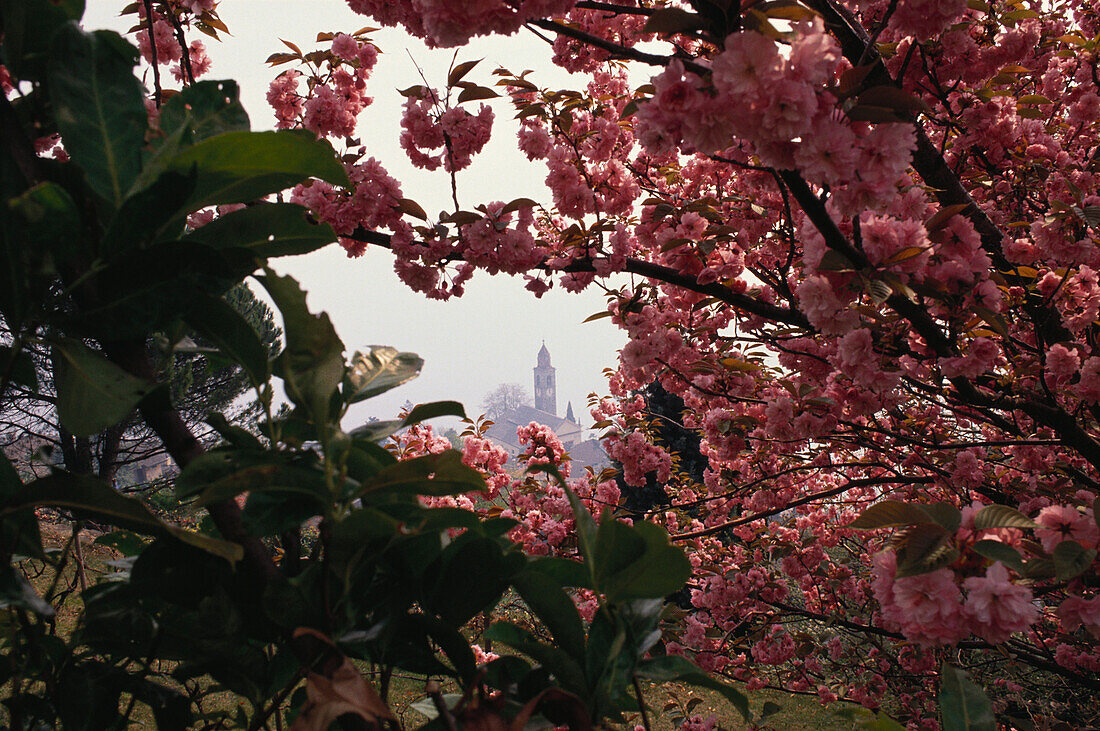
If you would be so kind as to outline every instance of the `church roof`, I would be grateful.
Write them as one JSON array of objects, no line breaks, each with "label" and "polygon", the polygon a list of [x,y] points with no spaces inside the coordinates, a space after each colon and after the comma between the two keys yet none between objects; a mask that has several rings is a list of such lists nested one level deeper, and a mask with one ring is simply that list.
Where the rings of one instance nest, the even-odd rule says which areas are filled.
[{"label": "church roof", "polygon": [[537,355],[537,367],[550,367],[551,363],[550,354],[546,346],[545,342],[543,342],[542,346]]}]

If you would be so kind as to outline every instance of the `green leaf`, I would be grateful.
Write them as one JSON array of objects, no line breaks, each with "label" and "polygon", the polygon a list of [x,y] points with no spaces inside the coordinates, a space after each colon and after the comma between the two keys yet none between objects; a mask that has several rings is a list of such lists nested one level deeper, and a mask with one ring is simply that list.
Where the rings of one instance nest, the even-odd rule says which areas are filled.
[{"label": "green leaf", "polygon": [[141,169],[141,155],[147,123],[141,87],[133,72],[138,52],[116,33],[101,30],[88,35],[72,22],[61,27],[54,36],[48,73],[50,97],[58,127],[71,158],[83,171],[89,187],[118,209]]},{"label": "green leaf", "polygon": [[931,516],[932,520],[941,526],[950,533],[956,532],[961,524],[961,511],[952,504],[942,503],[922,504],[921,508]]},{"label": "green leaf", "polygon": [[91,436],[125,419],[154,386],[128,373],[99,353],[77,341],[67,340],[54,345],[56,369],[57,407],[59,418],[66,428],[76,436]]},{"label": "green leaf", "polygon": [[328,142],[317,140],[311,132],[283,130],[271,132],[228,132],[202,141],[176,155],[167,165],[167,169],[186,174],[194,167],[198,175],[195,194],[188,201],[187,208],[192,211],[208,205],[249,202],[286,189],[311,177],[318,178],[337,185],[350,186],[346,173]]},{"label": "green leaf", "polygon": [[939,707],[944,731],[995,731],[996,724],[990,700],[982,689],[971,681],[966,672],[945,662],[941,669],[941,683],[939,697]]},{"label": "green leaf", "polygon": [[871,506],[862,512],[858,518],[846,527],[863,530],[905,526],[928,522],[931,518],[930,514],[917,505],[893,500],[886,500]]},{"label": "green leaf", "polygon": [[[667,533],[661,526],[642,520],[631,527],[605,516],[599,530],[602,534],[605,525],[616,524],[632,532],[641,541],[616,539],[610,546],[605,546],[603,535],[597,536],[597,578],[596,589],[607,596],[608,601],[617,602],[633,599],[662,598],[681,589],[691,576],[691,564],[681,549],[671,544]],[[640,543],[642,547],[640,551],[634,548]],[[613,533],[623,533],[617,527]]]},{"label": "green leaf", "polygon": [[525,561],[518,553],[506,554],[498,541],[488,538],[463,536],[444,549],[437,575],[428,595],[427,605],[438,614],[443,622],[455,628],[463,626],[478,613],[493,607],[507,588],[512,577]]},{"label": "green leaf", "polygon": [[98,536],[93,542],[94,544],[109,547],[121,553],[125,556],[135,556],[140,554],[147,546],[145,539],[135,532],[124,530],[116,530]]},{"label": "green leaf", "polygon": [[586,685],[584,672],[579,664],[561,649],[538,641],[529,631],[510,622],[494,622],[484,634],[488,639],[505,644],[534,660],[555,676],[563,688],[580,696],[586,695]]},{"label": "green leaf", "polygon": [[165,136],[170,137],[181,129],[186,131],[190,143],[199,142],[226,132],[250,130],[249,118],[239,100],[239,88],[234,80],[207,80],[185,87],[180,93],[172,95],[161,107],[159,119],[159,128]]},{"label": "green leaf", "polygon": [[978,530],[996,528],[1015,528],[1032,529],[1038,527],[1036,523],[1016,509],[1003,505],[989,505],[982,508],[974,517],[974,528]]},{"label": "green leaf", "polygon": [[409,426],[431,419],[446,416],[454,416],[464,419],[468,418],[461,403],[454,401],[439,401],[423,404],[418,404],[407,414],[402,423]]},{"label": "green leaf", "polygon": [[398,420],[375,421],[369,422],[353,430],[352,435],[358,439],[376,443],[385,439],[403,429],[431,418],[436,418],[442,416],[457,416],[465,420],[466,416],[463,407],[458,402],[450,401],[439,401],[415,406],[404,419]]},{"label": "green leaf", "polygon": [[309,211],[302,206],[288,203],[260,203],[222,216],[184,236],[184,241],[200,243],[215,249],[235,247],[248,248],[258,259],[307,254],[336,241],[336,235],[329,224],[318,223],[309,218]]},{"label": "green leaf", "polygon": [[195,190],[195,176],[171,172],[160,175],[151,184],[130,195],[124,202],[109,224],[107,232],[103,236],[102,253],[109,255],[137,248],[146,248],[164,234],[173,239],[182,231],[182,224],[174,231],[164,231],[167,225],[178,217],[181,208]]},{"label": "green leaf", "polygon": [[1024,569],[1022,556],[1018,550],[1002,542],[993,540],[979,540],[971,546],[972,550],[982,556],[991,560],[1000,562],[1010,568],[1022,574]]},{"label": "green leaf", "polygon": [[79,250],[80,234],[80,215],[72,198],[64,188],[54,182],[43,182],[33,187],[17,198],[9,202],[10,209],[23,219],[27,240],[39,253],[50,252],[55,257],[54,265],[67,261]]},{"label": "green leaf", "polygon": [[[27,509],[4,517],[0,523],[0,549],[7,554],[21,554],[41,559],[44,557],[38,519],[33,510]],[[23,489],[23,483],[18,473],[5,454],[0,451],[0,505],[5,504]]]},{"label": "green leaf", "polygon": [[909,527],[896,543],[897,563],[897,576],[902,577],[926,573],[940,567],[948,559],[953,559],[957,554],[950,554],[954,549],[949,548],[946,543],[950,535],[943,527],[935,523],[927,522]]},{"label": "green leaf", "polygon": [[121,495],[100,478],[69,473],[58,473],[30,483],[4,505],[0,514],[4,515],[29,507],[59,507],[69,509],[82,516],[145,534],[172,537],[187,544],[234,562],[244,556],[240,546],[177,527],[161,521],[139,500]]},{"label": "green leaf", "polygon": [[330,399],[344,376],[343,344],[337,335],[327,314],[314,315],[307,309],[305,293],[292,277],[278,275],[266,268],[266,275],[256,277],[268,291],[282,315],[286,346],[276,360],[277,373],[283,380],[288,398],[311,413],[315,421],[320,423],[327,417]]},{"label": "green leaf", "polygon": [[390,346],[371,346],[367,354],[358,351],[353,355],[345,379],[344,391],[346,400],[349,404],[364,400],[380,394],[404,383],[418,376],[424,362],[420,357],[412,353],[400,352]]},{"label": "green leaf", "polygon": [[274,491],[296,493],[321,499],[326,495],[327,489],[323,474],[313,453],[296,458],[292,454],[244,449],[240,450],[218,450],[207,452],[192,460],[176,479],[175,489],[177,496],[183,499],[198,495],[197,505],[231,499],[244,492]]},{"label": "green leaf", "polygon": [[21,349],[15,352],[11,346],[3,345],[0,349],[0,373],[8,374],[9,382],[16,385],[24,386],[33,390],[38,389],[38,380],[34,360],[28,351]]},{"label": "green leaf", "polygon": [[69,329],[101,339],[145,338],[151,333],[166,330],[177,320],[185,316],[194,303],[194,293],[201,292],[221,296],[255,269],[256,261],[245,249],[213,250],[205,246],[177,241],[157,244],[150,248],[134,250],[116,258],[94,279],[94,287],[89,287],[98,297],[96,306],[79,309],[66,324]]},{"label": "green leaf", "polygon": [[528,570],[544,573],[561,586],[584,588],[591,588],[591,580],[587,567],[579,561],[555,557],[530,557]]},{"label": "green leaf", "polygon": [[201,293],[195,293],[193,301],[185,320],[198,334],[210,341],[224,354],[240,364],[249,378],[254,388],[259,388],[269,380],[271,373],[267,350],[256,331],[238,311],[221,298]]},{"label": "green leaf", "polygon": [[1052,555],[1057,579],[1068,580],[1081,574],[1091,566],[1097,555],[1097,551],[1093,549],[1088,549],[1073,540],[1061,541],[1055,548]]},{"label": "green leaf", "polygon": [[513,577],[513,585],[528,606],[551,632],[557,645],[564,651],[579,662],[584,661],[585,635],[583,623],[572,599],[564,592],[559,584],[547,574],[540,571],[529,569]]},{"label": "green leaf", "polygon": [[45,76],[47,64],[51,57],[50,46],[54,33],[68,21],[80,21],[85,8],[85,0],[8,0],[0,3],[0,20],[4,29],[3,61],[15,78],[30,81],[40,81]]},{"label": "green leaf", "polygon": [[662,683],[678,681],[719,692],[738,710],[746,721],[751,719],[747,697],[732,687],[713,678],[683,657],[666,655],[643,660],[637,667],[636,676]]},{"label": "green leaf", "polygon": [[373,497],[379,494],[398,492],[413,495],[440,496],[487,490],[484,479],[480,473],[462,463],[462,455],[453,449],[437,454],[432,454],[408,460],[400,461],[382,470],[362,485],[356,496]]},{"label": "green leaf", "polygon": [[568,486],[561,475],[553,466],[535,466],[528,471],[547,471],[547,467],[552,470],[552,474],[566,493],[573,513],[578,537],[578,544],[595,588],[595,546],[598,528],[591,514],[576,495]]}]

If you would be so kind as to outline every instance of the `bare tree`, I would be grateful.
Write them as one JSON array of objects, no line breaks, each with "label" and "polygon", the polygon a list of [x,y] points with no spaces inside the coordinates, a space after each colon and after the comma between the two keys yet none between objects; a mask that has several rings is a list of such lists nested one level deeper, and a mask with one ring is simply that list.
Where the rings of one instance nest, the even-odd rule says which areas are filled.
[{"label": "bare tree", "polygon": [[525,388],[517,383],[507,383],[499,385],[483,397],[482,406],[486,415],[491,419],[498,420],[508,412],[522,406],[531,405],[531,397]]}]

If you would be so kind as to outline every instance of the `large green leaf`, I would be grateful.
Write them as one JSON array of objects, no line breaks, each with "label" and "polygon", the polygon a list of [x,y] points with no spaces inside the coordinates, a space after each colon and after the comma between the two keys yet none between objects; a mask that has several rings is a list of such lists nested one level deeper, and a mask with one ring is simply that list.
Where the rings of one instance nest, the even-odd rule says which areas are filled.
[{"label": "large green leaf", "polygon": [[153,385],[128,373],[99,353],[77,341],[68,340],[55,344],[56,381],[58,416],[63,425],[76,436],[91,436],[125,419],[152,389]]},{"label": "large green leaf", "polygon": [[713,678],[686,659],[679,656],[662,656],[643,660],[639,665],[636,671],[637,676],[662,683],[678,681],[719,692],[736,708],[746,720],[751,720],[747,697],[732,687]]},{"label": "large green leaf", "polygon": [[18,80],[39,81],[44,78],[50,55],[50,45],[56,30],[68,21],[79,21],[84,13],[85,0],[1,0],[0,5],[0,20],[4,29],[3,54],[1,61]]},{"label": "large green leaf", "polygon": [[25,245],[31,248],[27,253],[37,258],[49,252],[55,258],[54,265],[68,260],[79,249],[80,215],[72,198],[62,186],[52,182],[44,182],[33,187],[17,198],[11,200],[8,204],[12,211],[22,218],[26,238]]},{"label": "large green leaf", "polygon": [[178,220],[178,215],[187,199],[191,196],[195,188],[195,175],[171,172],[160,175],[152,183],[127,197],[111,221],[102,240],[101,253],[107,256],[137,248],[144,248],[162,238],[163,231],[174,218],[179,225],[177,229],[169,232],[169,238],[176,238],[182,230],[182,222]]},{"label": "large green leaf", "polygon": [[132,70],[137,58],[137,51],[117,34],[109,31],[85,33],[73,22],[61,27],[55,35],[48,74],[50,97],[65,147],[75,163],[83,170],[89,187],[109,202],[114,209],[119,207],[141,169],[141,154],[147,122],[141,87]]},{"label": "large green leaf", "polygon": [[176,494],[181,498],[197,497],[196,503],[201,505],[233,498],[244,492],[273,491],[299,493],[322,500],[327,491],[324,476],[316,460],[302,457],[296,459],[285,453],[239,449],[210,451],[192,460],[176,479]]},{"label": "large green leaf", "polygon": [[1075,540],[1065,540],[1056,545],[1052,553],[1053,561],[1057,578],[1067,580],[1079,575],[1090,567],[1097,556],[1097,549],[1087,549]]},{"label": "large green leaf", "polygon": [[443,416],[457,416],[466,419],[465,411],[460,403],[452,401],[440,401],[415,406],[404,419],[369,422],[354,429],[351,434],[358,439],[378,443],[403,429],[426,420]]},{"label": "large green leaf", "polygon": [[564,651],[579,661],[584,659],[585,637],[584,626],[574,603],[557,582],[546,573],[529,569],[513,577],[513,585],[528,606],[551,632],[557,645]]},{"label": "large green leaf", "polygon": [[283,190],[311,177],[319,178],[338,185],[351,185],[345,171],[328,142],[317,140],[312,133],[284,130],[272,132],[229,132],[212,137],[183,150],[168,163],[167,169],[185,173],[194,168],[198,174],[196,191],[186,206],[191,210],[210,205],[249,202]]},{"label": "large green leaf", "polygon": [[271,374],[268,353],[256,331],[242,315],[222,298],[196,292],[185,320],[197,333],[213,343],[221,352],[241,365],[254,387],[258,388],[267,382]]},{"label": "large green leaf", "polygon": [[148,249],[132,250],[124,256],[117,257],[90,282],[87,291],[93,291],[97,297],[96,304],[77,311],[66,325],[80,334],[108,340],[147,336],[154,332],[163,332],[195,306],[195,293],[203,292],[220,297],[255,269],[255,260],[246,249],[215,250],[202,245],[177,241],[157,244]]},{"label": "large green leaf", "polygon": [[644,547],[640,554],[634,554],[634,560],[625,564],[626,557],[618,554],[629,546],[637,546],[637,541],[617,541],[612,548],[605,548],[601,543],[597,550],[598,561],[607,560],[607,566],[616,566],[614,570],[598,574],[597,589],[606,595],[609,601],[617,602],[631,599],[660,598],[680,590],[691,576],[691,564],[681,549],[671,544],[667,532],[661,527],[646,521],[641,521],[632,526],[621,525],[639,536]]},{"label": "large green leaf", "polygon": [[102,480],[93,476],[57,473],[28,484],[2,506],[0,515],[7,515],[26,508],[51,507],[68,509],[82,516],[141,533],[160,536],[168,536],[233,562],[244,556],[240,546],[183,529],[161,521],[140,500],[122,495]]},{"label": "large green leaf", "polygon": [[996,727],[991,701],[982,689],[970,680],[966,672],[945,662],[942,666],[940,691],[938,700],[944,731],[993,731]]},{"label": "large green leaf", "polygon": [[[33,510],[27,509],[4,517],[0,522],[0,551],[4,551],[7,555],[20,554],[43,559],[43,552],[39,524]],[[0,451],[0,505],[4,504],[20,492],[23,486],[20,476],[5,454]]]},{"label": "large green leaf", "polygon": [[266,258],[306,254],[336,241],[336,234],[328,224],[318,223],[309,218],[309,211],[300,205],[285,203],[260,203],[222,216],[188,234],[185,240],[204,244],[213,248],[246,247],[257,257]]},{"label": "large green leaf", "polygon": [[383,469],[361,485],[358,496],[370,499],[381,494],[396,492],[411,495],[439,496],[487,490],[484,479],[480,473],[462,463],[462,455],[453,449],[437,454],[432,454],[398,462]]},{"label": "large green leaf", "polygon": [[899,527],[932,521],[932,516],[918,505],[894,500],[886,500],[871,506],[863,511],[857,519],[845,527],[856,529],[875,529],[887,527]]},{"label": "large green leaf", "polygon": [[276,360],[277,374],[283,379],[287,397],[296,404],[309,410],[318,422],[327,416],[329,402],[344,374],[343,345],[326,314],[313,315],[306,306],[306,294],[292,277],[278,275],[266,269],[266,275],[256,277],[268,291],[282,315],[286,346]]},{"label": "large green leaf", "polygon": [[578,663],[560,648],[540,642],[527,630],[509,622],[496,622],[490,626],[485,635],[488,639],[506,644],[534,660],[555,676],[563,688],[579,696],[587,696],[587,691],[584,671]]},{"label": "large green leaf", "polygon": [[439,569],[427,597],[427,606],[436,612],[442,621],[455,628],[463,626],[479,612],[491,609],[508,587],[511,578],[524,563],[522,555],[515,553],[505,553],[497,540],[470,535],[462,537],[446,547],[443,552]]},{"label": "large green leaf", "polygon": [[352,356],[351,363],[345,378],[345,397],[348,403],[353,403],[367,399],[396,387],[418,376],[424,363],[423,359],[413,353],[401,352],[390,346],[371,346],[368,353],[357,352]]},{"label": "large green leaf", "polygon": [[181,129],[186,131],[184,138],[188,143],[199,142],[226,132],[247,131],[251,128],[248,116],[240,102],[238,84],[232,80],[205,80],[184,88],[180,93],[172,95],[161,107],[158,126],[166,138],[170,138]]},{"label": "large green leaf", "polygon": [[1038,526],[1031,519],[1016,509],[1003,505],[989,505],[984,507],[975,514],[973,521],[976,530],[1006,527],[1032,529]]}]

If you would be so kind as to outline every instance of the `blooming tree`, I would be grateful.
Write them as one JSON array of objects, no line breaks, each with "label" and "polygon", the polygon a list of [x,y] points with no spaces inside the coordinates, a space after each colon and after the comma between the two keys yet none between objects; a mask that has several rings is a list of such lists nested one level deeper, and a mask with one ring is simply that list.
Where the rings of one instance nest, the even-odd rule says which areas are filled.
[{"label": "blooming tree", "polygon": [[[452,176],[453,209],[432,219],[354,136],[376,52],[367,31],[320,36],[318,50],[273,54],[280,72],[267,95],[281,127],[300,127],[337,144],[346,175],[299,183],[290,196],[332,227],[351,257],[374,245],[391,249],[398,277],[431,298],[457,297],[477,270],[523,276],[530,290],[603,288],[609,317],[629,336],[605,396],[591,410],[628,489],[656,481],[669,499],[633,522],[635,531],[663,525],[688,552],[694,573],[681,599],[683,618],[662,635],[663,650],[756,688],[771,686],[887,710],[915,725],[935,725],[936,688],[945,714],[973,689],[958,667],[969,667],[1003,714],[1086,723],[1095,718],[1100,629],[1097,492],[1100,463],[1100,196],[1096,187],[1100,11],[1088,2],[877,0],[664,1],[490,0],[470,2],[348,0],[352,9],[443,47],[524,28],[552,42],[553,62],[584,77],[583,89],[545,89],[531,74],[461,62],[444,79],[408,88],[398,136],[413,165]],[[593,528],[581,506],[607,507],[599,529],[613,532],[621,487],[606,475],[570,475],[564,450],[553,434],[535,424],[521,430],[530,465],[571,479],[507,476],[502,455],[472,429],[462,459],[485,473],[500,516],[518,520],[510,535],[530,553],[568,556],[585,549]],[[515,111],[518,149],[546,165],[549,200],[462,201],[456,176],[483,148],[509,103]],[[178,63],[181,82],[190,85],[205,66],[202,48],[179,40],[185,26],[217,32],[212,1],[135,3],[137,39],[153,68]],[[654,382],[683,401],[682,425],[697,432],[707,467],[699,480],[662,441],[644,390]],[[401,438],[408,459],[443,453],[430,432],[417,428]],[[598,596],[582,587],[573,596],[582,614],[598,627]],[[435,497],[450,505],[478,507],[470,497]],[[38,152],[65,156],[47,136]]]},{"label": "blooming tree", "polygon": [[[1096,154],[1098,11],[1091,3],[834,0],[755,2],[374,2],[351,0],[352,9],[441,46],[460,46],[472,36],[527,29],[552,41],[554,62],[585,77],[583,89],[545,90],[534,76],[496,68],[493,89],[470,81],[473,64],[455,66],[443,91],[420,85],[408,90],[400,140],[415,165],[455,173],[480,149],[503,105],[482,102],[502,92],[515,107],[520,150],[546,165],[550,201],[472,202],[431,220],[374,161],[349,163],[354,189],[307,183],[294,194],[335,226],[351,256],[374,244],[392,249],[398,276],[432,298],[457,296],[476,269],[522,275],[536,296],[552,286],[605,289],[609,315],[629,336],[605,397],[592,405],[610,455],[623,464],[627,487],[656,477],[672,500],[649,514],[690,551],[695,569],[685,621],[665,647],[756,687],[771,685],[876,707],[887,700],[907,718],[927,718],[942,660],[989,665],[983,676],[1008,712],[1030,707],[1020,684],[1039,673],[1078,722],[1090,717],[1100,659],[1100,596],[1097,591],[1097,469],[1100,465],[1100,274]],[[642,389],[655,381],[685,402],[684,425],[698,431],[709,466],[700,482],[681,473],[650,420]],[[526,540],[569,551],[567,506],[550,491],[512,500]],[[308,94],[279,96],[292,69],[271,87],[277,115],[324,136],[331,133],[297,110],[330,93],[322,76]],[[634,274],[630,286],[609,285],[609,275]],[[591,475],[587,495],[608,484]]]}]

